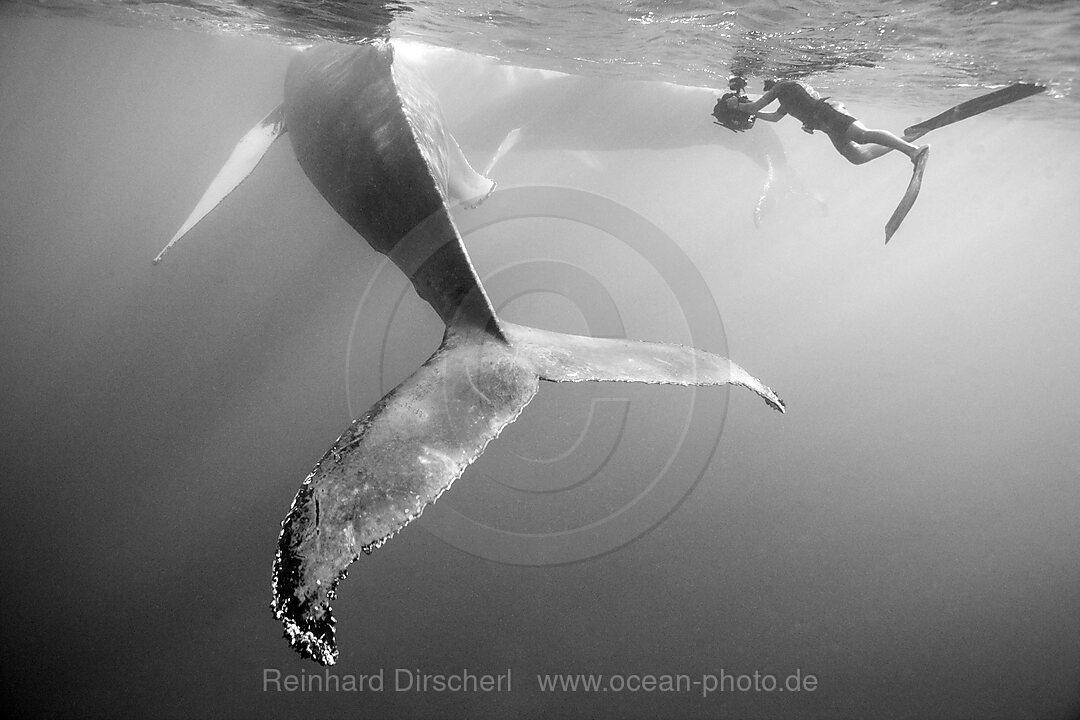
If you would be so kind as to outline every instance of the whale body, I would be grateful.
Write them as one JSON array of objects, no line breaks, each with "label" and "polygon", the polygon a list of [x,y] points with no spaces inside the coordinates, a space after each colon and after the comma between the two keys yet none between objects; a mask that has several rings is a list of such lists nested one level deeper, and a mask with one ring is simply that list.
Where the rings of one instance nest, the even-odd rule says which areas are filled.
[{"label": "whale body", "polygon": [[[378,39],[355,46],[323,45],[299,53],[287,69],[283,104],[244,138],[262,149],[287,132],[302,170],[330,205],[375,249],[391,258],[447,326],[441,345],[423,365],[347,427],[304,480],[283,523],[274,565],[272,608],[293,648],[326,666],[336,662],[335,621],[330,602],[353,561],[383,544],[439,497],[524,408],[539,390],[540,381],[623,381],[685,385],[738,385],[752,390],[774,409],[784,412],[784,405],[774,392],[726,357],[679,345],[570,335],[512,324],[497,317],[449,213],[454,200],[480,201],[495,185],[471,168],[443,122],[439,105],[424,81],[405,63],[395,63],[392,44]],[[238,152],[243,162],[227,162],[209,204],[215,205],[257,165],[259,152]]]}]

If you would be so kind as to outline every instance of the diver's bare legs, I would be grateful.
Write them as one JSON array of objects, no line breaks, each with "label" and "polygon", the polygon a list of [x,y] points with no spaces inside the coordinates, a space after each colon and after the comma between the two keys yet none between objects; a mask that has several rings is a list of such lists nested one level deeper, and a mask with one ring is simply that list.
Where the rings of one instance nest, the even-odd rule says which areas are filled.
[{"label": "diver's bare legs", "polygon": [[839,150],[844,157],[854,164],[862,164],[881,156],[894,149],[902,152],[915,162],[922,149],[929,146],[918,147],[887,131],[868,128],[859,121],[855,121],[850,126],[845,137],[849,142]]}]

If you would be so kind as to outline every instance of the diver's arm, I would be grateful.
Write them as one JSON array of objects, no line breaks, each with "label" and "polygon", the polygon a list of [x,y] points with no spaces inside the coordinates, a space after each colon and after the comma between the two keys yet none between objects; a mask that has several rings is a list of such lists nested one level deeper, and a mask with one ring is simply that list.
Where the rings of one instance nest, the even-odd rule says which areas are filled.
[{"label": "diver's arm", "polygon": [[788,114],[783,108],[781,108],[774,112],[760,112],[755,115],[757,119],[769,122],[776,122]]},{"label": "diver's arm", "polygon": [[757,100],[752,102],[738,102],[734,107],[740,111],[749,114],[757,113],[776,99],[777,95],[776,87],[768,91]]}]

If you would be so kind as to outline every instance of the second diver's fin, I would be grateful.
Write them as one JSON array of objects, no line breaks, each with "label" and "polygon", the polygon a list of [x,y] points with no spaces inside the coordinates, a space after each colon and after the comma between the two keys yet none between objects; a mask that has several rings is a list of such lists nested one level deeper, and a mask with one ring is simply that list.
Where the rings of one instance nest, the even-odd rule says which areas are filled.
[{"label": "second diver's fin", "polygon": [[253,171],[275,140],[286,131],[282,106],[279,105],[241,139],[218,174],[212,181],[192,212],[180,228],[152,262],[156,264],[160,262],[167,251],[174,245],[192,228],[208,214]]}]

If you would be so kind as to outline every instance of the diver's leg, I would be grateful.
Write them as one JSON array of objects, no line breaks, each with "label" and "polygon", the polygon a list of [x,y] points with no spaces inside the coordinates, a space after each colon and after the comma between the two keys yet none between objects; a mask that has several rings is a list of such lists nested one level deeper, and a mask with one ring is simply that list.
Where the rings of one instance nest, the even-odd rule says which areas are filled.
[{"label": "diver's leg", "polygon": [[865,163],[877,158],[891,151],[893,149],[882,145],[870,145],[866,146],[858,144],[852,141],[847,141],[842,143],[838,143],[834,142],[834,145],[840,153],[850,162],[857,165]]},{"label": "diver's leg", "polygon": [[892,150],[892,148],[874,144],[863,145],[859,144],[850,138],[849,128],[838,128],[827,134],[837,151],[851,163],[858,165],[868,162]]},{"label": "diver's leg", "polygon": [[879,147],[865,149],[870,151],[871,155],[861,162],[866,162],[882,155],[893,149],[901,151],[914,162],[921,148],[916,146],[885,130],[869,129],[859,121],[854,121],[848,129],[846,139],[858,144],[875,144]]}]

